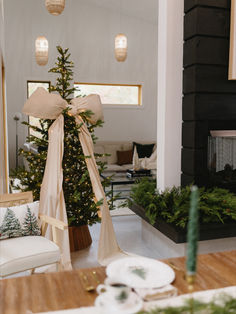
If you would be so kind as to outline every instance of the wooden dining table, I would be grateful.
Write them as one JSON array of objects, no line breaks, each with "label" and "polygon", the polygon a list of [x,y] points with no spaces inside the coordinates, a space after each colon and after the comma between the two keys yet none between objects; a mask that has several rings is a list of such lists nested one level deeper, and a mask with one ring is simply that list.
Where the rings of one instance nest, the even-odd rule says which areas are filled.
[{"label": "wooden dining table", "polygon": [[[94,287],[103,282],[106,276],[105,267],[95,267],[97,268],[76,269],[72,271],[42,274],[36,274],[29,276],[0,280],[0,314],[25,314],[27,310],[34,312],[43,312],[82,307],[83,306],[92,306],[97,295],[95,291],[86,292],[86,287],[89,285]],[[197,271],[196,281],[194,287],[194,291],[222,288],[236,285],[236,250],[216,253],[211,253],[198,256]],[[188,293],[188,286],[185,279],[185,256],[178,258],[172,258],[161,260],[174,268],[176,277],[172,284],[178,289],[178,295]],[[88,278],[85,280],[84,275]]]}]

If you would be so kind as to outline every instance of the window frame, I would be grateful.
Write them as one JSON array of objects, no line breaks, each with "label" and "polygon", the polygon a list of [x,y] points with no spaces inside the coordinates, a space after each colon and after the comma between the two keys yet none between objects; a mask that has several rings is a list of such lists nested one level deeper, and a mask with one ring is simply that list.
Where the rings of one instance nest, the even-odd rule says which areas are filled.
[{"label": "window frame", "polygon": [[29,97],[29,90],[28,83],[48,83],[49,85],[49,89],[51,85],[51,81],[37,80],[27,80],[27,100]]},{"label": "window frame", "polygon": [[[27,80],[27,99],[29,98],[29,85],[28,83],[48,83],[49,85],[49,89],[51,86],[51,81],[37,80]],[[30,127],[28,127],[28,136],[32,135],[30,133]],[[30,123],[30,116],[28,116],[28,123]]]},{"label": "window frame", "polygon": [[142,84],[133,84],[115,83],[99,83],[81,82],[74,82],[74,88],[76,83],[76,85],[92,85],[111,86],[123,86],[138,87],[138,104],[101,104],[104,106],[110,108],[116,108],[121,109],[119,108],[137,109],[141,109],[143,108],[142,99]]}]

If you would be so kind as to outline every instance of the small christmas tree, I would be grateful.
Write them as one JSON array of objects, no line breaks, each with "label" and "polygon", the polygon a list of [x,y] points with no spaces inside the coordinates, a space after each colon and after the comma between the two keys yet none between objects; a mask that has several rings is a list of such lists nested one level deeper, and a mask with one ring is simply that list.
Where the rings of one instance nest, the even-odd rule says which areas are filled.
[{"label": "small christmas tree", "polygon": [[[70,226],[90,225],[100,220],[99,219],[97,212],[102,200],[98,200],[98,202],[94,202],[94,195],[85,159],[89,157],[84,156],[78,135],[80,127],[76,123],[74,117],[69,114],[69,109],[67,108],[62,113],[64,117],[64,142],[63,171],[63,189],[68,219]],[[19,168],[11,173],[13,177],[20,179],[21,186],[14,187],[24,191],[32,191],[35,200],[39,200],[40,189],[43,177],[46,161],[48,145],[48,130],[54,120],[40,120],[40,128],[33,126],[28,123],[24,123],[29,127],[38,132],[40,136],[29,135],[26,141],[34,144],[37,147],[38,153],[34,153],[21,149],[20,154],[27,160],[29,167],[28,171],[24,168]],[[63,50],[59,45],[57,49],[59,53],[55,66],[48,71],[58,74],[55,85],[51,85],[49,91],[59,93],[63,99],[70,103],[76,89],[69,86],[73,77],[73,62],[69,61],[70,54],[67,49]],[[80,116],[86,124],[94,142],[96,138],[94,135],[94,128],[102,125],[102,121],[97,121],[97,124],[90,125],[89,118],[93,113],[89,111],[80,113]],[[105,167],[105,163],[99,161],[97,162],[99,173],[103,171]],[[104,187],[109,185],[109,179],[105,179],[102,183]],[[95,159],[103,155],[95,154]],[[105,196],[110,196],[112,192],[108,192]],[[112,198],[109,202],[110,208],[112,203]]]},{"label": "small christmas tree", "polygon": [[15,214],[10,208],[7,208],[7,210],[4,217],[3,222],[0,228],[1,238],[7,238],[18,237],[22,236],[22,231],[20,223]]},{"label": "small christmas tree", "polygon": [[27,210],[22,227],[22,234],[25,236],[32,235],[36,236],[41,234],[37,219],[35,215],[31,211],[29,207],[27,205]]}]

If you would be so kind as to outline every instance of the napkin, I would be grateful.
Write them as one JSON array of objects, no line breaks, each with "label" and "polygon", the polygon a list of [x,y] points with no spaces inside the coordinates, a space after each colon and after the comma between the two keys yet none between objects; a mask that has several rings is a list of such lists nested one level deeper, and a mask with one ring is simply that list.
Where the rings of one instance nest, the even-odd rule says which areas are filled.
[{"label": "napkin", "polygon": [[136,288],[134,289],[137,294],[145,301],[149,301],[158,300],[171,297],[176,296],[178,293],[177,289],[174,286],[170,285],[166,285],[166,286],[159,288]]}]

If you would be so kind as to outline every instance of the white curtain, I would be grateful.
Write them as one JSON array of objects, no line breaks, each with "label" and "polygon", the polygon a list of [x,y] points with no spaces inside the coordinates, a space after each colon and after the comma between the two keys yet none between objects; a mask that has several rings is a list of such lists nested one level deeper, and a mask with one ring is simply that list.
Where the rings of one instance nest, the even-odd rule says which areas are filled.
[{"label": "white curtain", "polygon": [[232,138],[220,137],[216,137],[216,170],[217,172],[223,170],[224,170],[225,165],[228,164],[234,168],[232,169],[236,169],[236,138],[230,137]]},{"label": "white curtain", "polygon": [[4,1],[0,0],[0,194],[8,192],[7,176],[8,170],[8,164],[7,159],[8,161],[7,150],[7,145],[6,124],[6,118],[5,97],[4,67],[3,61],[4,59],[4,30],[3,7],[3,2]]}]

